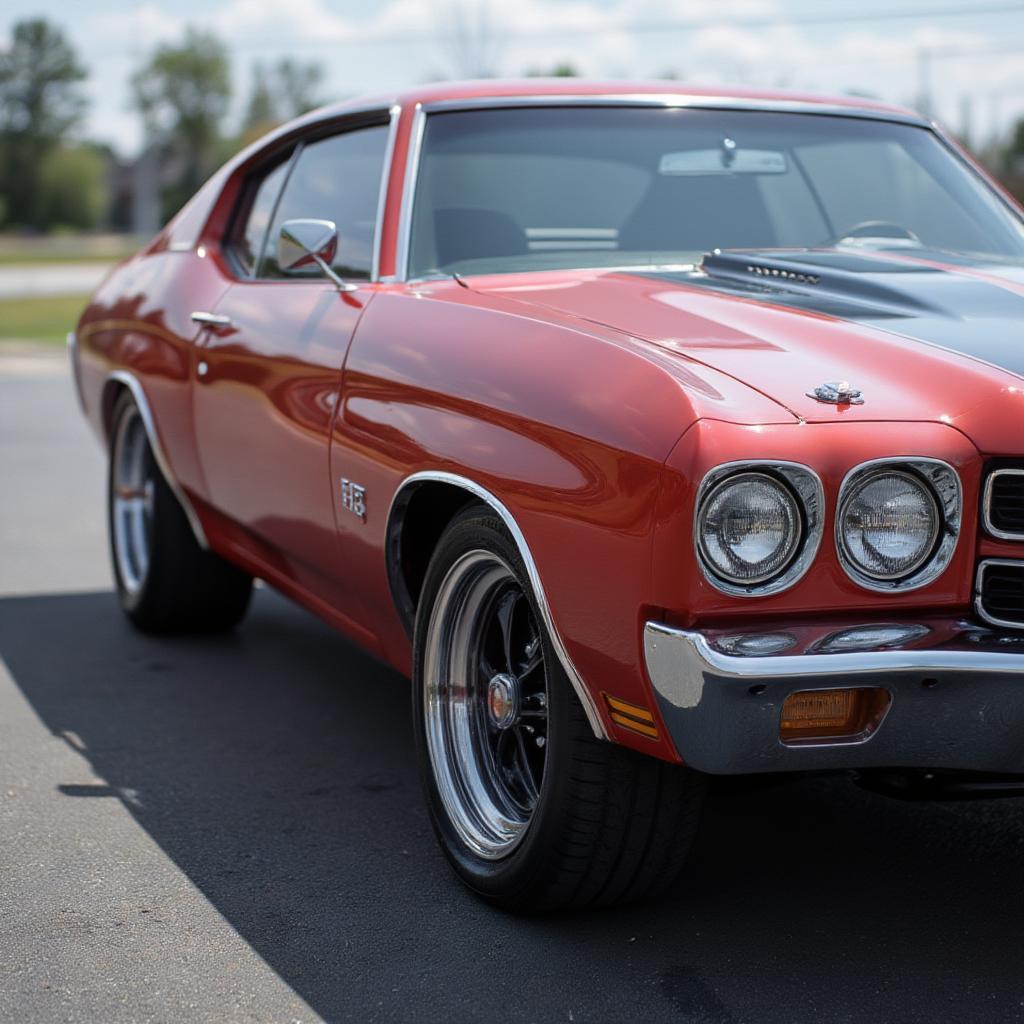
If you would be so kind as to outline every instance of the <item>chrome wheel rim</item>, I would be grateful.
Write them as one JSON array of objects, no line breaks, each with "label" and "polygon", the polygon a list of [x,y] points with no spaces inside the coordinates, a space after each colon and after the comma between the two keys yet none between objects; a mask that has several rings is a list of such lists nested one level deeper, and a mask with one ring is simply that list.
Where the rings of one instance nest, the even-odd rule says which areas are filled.
[{"label": "chrome wheel rim", "polygon": [[548,733],[547,677],[540,631],[526,596],[510,567],[495,554],[477,549],[461,556],[447,573],[439,589],[428,625],[423,682],[427,747],[437,789],[448,817],[465,846],[484,859],[495,860],[509,855],[524,838],[539,798],[546,756]]},{"label": "chrome wheel rim", "polygon": [[133,407],[128,409],[119,421],[113,449],[112,478],[111,486],[113,543],[118,572],[125,590],[130,594],[138,593],[145,581],[150,562],[152,522],[155,484],[148,440],[143,422],[138,410]]}]

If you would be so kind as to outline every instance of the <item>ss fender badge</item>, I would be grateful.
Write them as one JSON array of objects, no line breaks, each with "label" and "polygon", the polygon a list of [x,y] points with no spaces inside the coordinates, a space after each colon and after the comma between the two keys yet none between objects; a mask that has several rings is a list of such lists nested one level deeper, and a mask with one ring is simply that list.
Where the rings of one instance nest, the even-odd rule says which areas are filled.
[{"label": "ss fender badge", "polygon": [[345,478],[341,478],[341,497],[342,507],[352,513],[361,520],[365,522],[366,514],[366,500],[364,487]]}]

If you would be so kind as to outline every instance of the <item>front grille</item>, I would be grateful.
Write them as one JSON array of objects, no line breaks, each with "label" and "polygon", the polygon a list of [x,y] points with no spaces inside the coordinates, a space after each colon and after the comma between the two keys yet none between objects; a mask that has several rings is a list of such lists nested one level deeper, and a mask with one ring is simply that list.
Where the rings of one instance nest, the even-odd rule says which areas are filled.
[{"label": "front grille", "polygon": [[992,623],[1024,627],[1024,561],[986,560],[980,564],[978,578],[978,610],[982,617]]},{"label": "front grille", "polygon": [[1013,539],[1024,539],[1024,469],[998,469],[991,472],[986,483],[984,505],[985,525],[988,532],[997,537]]}]

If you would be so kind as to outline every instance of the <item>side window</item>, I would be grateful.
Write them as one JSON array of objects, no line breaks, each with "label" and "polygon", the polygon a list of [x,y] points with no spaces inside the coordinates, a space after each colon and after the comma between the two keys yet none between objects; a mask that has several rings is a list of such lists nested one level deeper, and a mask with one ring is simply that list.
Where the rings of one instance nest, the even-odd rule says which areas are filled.
[{"label": "side window", "polygon": [[338,249],[332,266],[338,274],[347,279],[366,279],[370,277],[379,192],[381,184],[388,126],[383,125],[353,130],[308,144],[301,151],[289,177],[268,234],[258,275],[265,278],[319,276],[320,272],[315,266],[285,275],[279,269],[276,258],[278,236],[284,221],[299,218],[312,218],[334,221],[338,231]]},{"label": "side window", "polygon": [[250,183],[229,240],[229,249],[247,275],[253,273],[281,187],[287,174],[288,160],[284,160],[261,179]]}]

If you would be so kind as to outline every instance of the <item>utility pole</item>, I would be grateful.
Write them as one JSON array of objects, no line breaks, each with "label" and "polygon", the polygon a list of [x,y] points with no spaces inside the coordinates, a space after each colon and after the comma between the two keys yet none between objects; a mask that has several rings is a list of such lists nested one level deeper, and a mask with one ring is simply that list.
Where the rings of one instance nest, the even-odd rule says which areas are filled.
[{"label": "utility pole", "polygon": [[973,100],[971,94],[965,93],[961,95],[960,130],[960,140],[969,150],[973,142]]},{"label": "utility pole", "polygon": [[931,68],[933,53],[929,47],[919,47],[917,53],[918,91],[917,105],[920,113],[925,117],[930,119],[933,115],[933,100],[931,88]]}]

